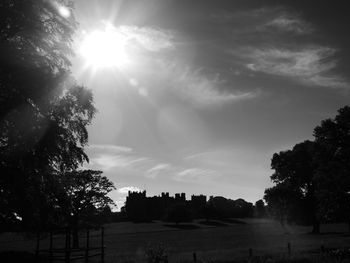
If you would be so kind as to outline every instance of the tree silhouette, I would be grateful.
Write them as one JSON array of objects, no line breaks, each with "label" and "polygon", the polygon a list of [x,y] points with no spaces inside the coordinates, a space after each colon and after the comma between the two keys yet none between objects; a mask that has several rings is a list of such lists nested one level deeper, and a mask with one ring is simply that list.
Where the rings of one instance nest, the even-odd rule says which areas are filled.
[{"label": "tree silhouette", "polygon": [[71,2],[64,1],[29,0],[25,1],[3,0],[0,4],[0,41],[2,50],[0,60],[0,168],[2,175],[0,179],[0,222],[5,223],[11,223],[19,220],[24,226],[31,227],[39,224],[46,225],[49,219],[49,213],[54,199],[50,190],[56,177],[63,173],[72,171],[79,167],[88,158],[83,149],[88,140],[86,127],[94,116],[95,110],[91,91],[76,84],[69,75],[70,59],[72,52],[72,37],[77,25],[72,14],[67,18],[60,16],[57,6],[64,5],[71,9]]},{"label": "tree silhouette", "polygon": [[169,208],[166,214],[165,219],[167,221],[176,223],[177,226],[180,222],[189,222],[192,220],[190,211],[189,210],[186,206],[186,205],[181,203],[177,203],[170,207]]},{"label": "tree silhouette", "polygon": [[99,214],[104,212],[105,209],[114,204],[112,200],[108,195],[108,193],[115,189],[113,183],[106,177],[101,175],[102,171],[84,170],[79,170],[66,173],[60,178],[59,187],[59,192],[57,195],[59,198],[58,205],[65,220],[69,227],[73,229],[73,247],[79,247],[78,234],[78,227],[85,227],[94,226],[99,223],[96,219]]},{"label": "tree silhouette", "polygon": [[273,155],[271,166],[276,172],[270,177],[276,186],[265,190],[265,198],[270,208],[275,211],[275,214],[287,214],[290,220],[313,224],[313,233],[320,233],[320,221],[331,221],[348,220],[350,228],[350,214],[349,210],[350,206],[350,132],[350,107],[346,107],[339,109],[337,116],[333,119],[328,119],[321,122],[314,130],[315,141],[305,141],[294,146],[292,150],[284,151]]},{"label": "tree silhouette", "polygon": [[338,113],[334,119],[327,119],[321,122],[321,124],[314,129],[315,142],[316,142],[319,148],[318,154],[317,156],[319,165],[317,177],[318,176],[319,187],[318,198],[322,204],[321,211],[327,219],[347,220],[349,224],[349,232],[350,230],[350,146],[350,106],[346,106],[338,110]]},{"label": "tree silhouette", "polygon": [[266,208],[264,203],[263,200],[258,200],[257,202],[256,200],[255,207],[256,215],[257,217],[262,218],[266,216]]},{"label": "tree silhouette", "polygon": [[[278,187],[278,193],[282,195],[283,189],[290,191],[285,193],[284,198],[285,205],[288,207],[295,207],[297,203],[303,206],[299,210],[308,211],[309,215],[305,215],[306,217],[311,219],[313,226],[313,233],[319,233],[320,220],[317,208],[319,204],[315,196],[315,188],[316,186],[315,177],[317,166],[314,160],[315,150],[315,143],[310,141],[305,141],[294,146],[292,150],[284,151],[273,155],[271,166],[276,172],[271,177],[272,181],[278,184],[282,184],[284,187]],[[297,219],[298,214],[293,213],[292,218],[289,217],[289,220]],[[266,192],[266,196],[271,203],[271,199],[268,195],[277,192]],[[303,209],[305,205],[307,209]]]},{"label": "tree silhouette", "polygon": [[295,213],[297,209],[299,202],[302,197],[299,192],[297,192],[288,185],[288,183],[280,183],[265,190],[265,194],[264,198],[268,204],[269,213],[280,222],[283,227],[286,223],[295,220]]}]

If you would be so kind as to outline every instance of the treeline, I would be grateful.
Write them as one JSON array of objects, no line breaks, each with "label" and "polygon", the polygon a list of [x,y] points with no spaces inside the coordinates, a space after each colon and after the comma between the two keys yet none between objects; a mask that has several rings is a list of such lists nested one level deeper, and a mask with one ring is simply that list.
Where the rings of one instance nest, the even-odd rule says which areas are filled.
[{"label": "treeline", "polygon": [[314,139],[306,141],[296,144],[292,149],[273,154],[271,166],[274,171],[270,179],[276,184],[273,187],[266,189],[264,198],[268,205],[270,213],[282,223],[291,222],[313,226],[313,233],[320,233],[320,224],[324,222],[341,222],[348,221],[350,230],[350,107],[346,106],[338,110],[338,113],[335,118],[323,120],[320,125],[315,128],[313,133]]}]

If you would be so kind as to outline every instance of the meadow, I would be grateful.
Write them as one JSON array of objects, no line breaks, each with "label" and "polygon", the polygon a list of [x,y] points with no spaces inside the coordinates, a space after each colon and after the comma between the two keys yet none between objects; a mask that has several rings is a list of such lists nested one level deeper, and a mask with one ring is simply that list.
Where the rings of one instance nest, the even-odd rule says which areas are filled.
[{"label": "meadow", "polygon": [[[129,222],[115,223],[105,225],[106,262],[138,262],[146,260],[145,251],[151,249],[164,248],[170,262],[186,262],[193,260],[193,253],[196,253],[198,261],[225,261],[248,258],[248,251],[251,247],[254,256],[264,256],[268,255],[283,256],[288,254],[287,246],[290,242],[292,255],[315,254],[319,253],[321,246],[328,248],[342,248],[350,246],[350,236],[347,232],[348,228],[346,224],[332,224],[322,225],[320,235],[310,235],[311,227],[289,225],[282,227],[278,222],[267,219],[243,219],[242,222],[233,220],[208,224],[203,221],[196,221],[190,224],[185,224],[178,227],[174,225],[168,225],[162,222],[144,223],[133,223]],[[0,251],[20,250],[25,251],[34,251],[36,242],[34,236],[25,236],[13,233],[2,233],[0,237]],[[92,238],[91,245],[99,243],[99,233],[95,231],[91,233]],[[56,248],[63,245],[63,236],[55,236],[54,241]],[[41,240],[41,248],[48,248],[48,237]],[[81,244],[84,244],[84,235],[81,235]]]}]

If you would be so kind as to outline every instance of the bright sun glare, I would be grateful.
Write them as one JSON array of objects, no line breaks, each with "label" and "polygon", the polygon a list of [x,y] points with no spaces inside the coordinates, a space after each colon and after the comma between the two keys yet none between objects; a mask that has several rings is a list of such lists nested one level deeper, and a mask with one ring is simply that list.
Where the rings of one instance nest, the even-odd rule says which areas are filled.
[{"label": "bright sun glare", "polygon": [[86,35],[82,43],[80,50],[88,65],[96,69],[103,68],[117,67],[118,68],[123,67],[127,62],[127,55],[125,50],[126,44],[126,38],[119,32],[113,27],[107,27],[103,30],[97,30],[87,34]]}]

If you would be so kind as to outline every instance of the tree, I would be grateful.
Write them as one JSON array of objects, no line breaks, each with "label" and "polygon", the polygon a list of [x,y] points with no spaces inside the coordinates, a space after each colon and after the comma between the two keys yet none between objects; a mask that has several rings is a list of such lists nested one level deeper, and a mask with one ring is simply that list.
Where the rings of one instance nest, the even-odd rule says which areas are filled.
[{"label": "tree", "polygon": [[257,217],[262,218],[266,216],[266,210],[265,206],[264,201],[260,199],[261,200],[256,201],[255,206],[255,213]]},{"label": "tree", "polygon": [[176,203],[178,204],[175,204],[168,209],[166,216],[166,221],[173,222],[177,223],[175,224],[177,225],[181,222],[189,222],[192,220],[190,211],[189,210],[186,206],[187,205],[180,203]]},{"label": "tree", "polygon": [[327,119],[321,122],[321,124],[314,129],[315,142],[317,143],[319,149],[317,157],[319,161],[318,174],[318,185],[319,189],[318,194],[318,198],[322,204],[322,212],[328,220],[347,220],[349,225],[349,232],[350,230],[350,159],[350,106],[346,106],[338,110],[338,113],[334,119]]},{"label": "tree", "polygon": [[73,171],[88,159],[83,149],[88,140],[86,127],[91,121],[95,112],[91,91],[76,84],[69,75],[70,59],[72,52],[72,38],[76,25],[73,14],[67,18],[60,15],[57,7],[65,5],[70,11],[72,7],[70,1],[59,0],[55,1],[37,0],[18,1],[14,0],[2,0],[0,4],[0,42],[1,46],[0,65],[0,167],[2,175],[0,179],[0,221],[7,222],[19,221],[25,226],[31,228],[39,224],[43,227],[48,224],[53,202],[55,198],[50,190],[57,177],[63,173]]},{"label": "tree", "polygon": [[108,210],[110,206],[114,204],[112,200],[108,195],[115,188],[112,182],[106,177],[101,175],[102,171],[86,170],[76,170],[78,171],[66,172],[60,179],[59,187],[59,192],[57,195],[59,198],[58,205],[66,223],[73,231],[73,247],[79,247],[78,232],[78,228],[81,226],[89,226],[99,224],[98,215]]},{"label": "tree", "polygon": [[[327,119],[314,129],[315,141],[305,141],[294,146],[292,150],[281,152],[273,156],[271,165],[275,172],[270,178],[277,185],[265,191],[265,199],[268,203],[268,205],[281,213],[287,210],[293,220],[305,223],[311,223],[313,226],[313,233],[320,233],[320,221],[341,221],[348,220],[350,230],[350,195],[350,107],[346,106],[338,110],[338,113],[334,119]],[[302,211],[302,213],[290,213],[290,207],[298,207],[297,211]],[[295,193],[294,198],[289,198],[291,195],[287,193]],[[282,206],[281,199],[286,205]]]},{"label": "tree", "polygon": [[213,219],[219,218],[219,214],[212,203],[213,202],[209,202],[203,207],[202,207],[200,211],[201,215],[203,215],[207,222],[208,222]]},{"label": "tree", "polygon": [[286,183],[280,183],[265,190],[264,198],[268,205],[268,210],[270,214],[280,222],[283,227],[287,221],[288,222],[295,220],[295,213],[297,210],[298,204],[300,203],[301,197],[300,193],[294,190]]},{"label": "tree", "polygon": [[[320,221],[318,208],[319,204],[316,198],[315,188],[316,186],[315,178],[317,167],[314,157],[316,152],[316,147],[314,142],[310,141],[305,141],[295,145],[292,150],[283,151],[278,154],[274,154],[271,162],[271,166],[275,171],[271,178],[272,181],[278,185],[276,189],[265,192],[267,202],[270,203],[272,207],[283,209],[287,207],[294,207],[298,204],[302,205],[299,210],[308,211],[305,217],[311,221],[313,225],[313,233],[319,233]],[[269,197],[270,194],[276,196],[281,195],[281,199]],[[274,201],[279,200],[280,204],[271,204]],[[294,217],[294,221],[297,220],[298,213]],[[288,220],[293,220],[290,216]],[[284,194],[283,191],[287,191]]]}]

